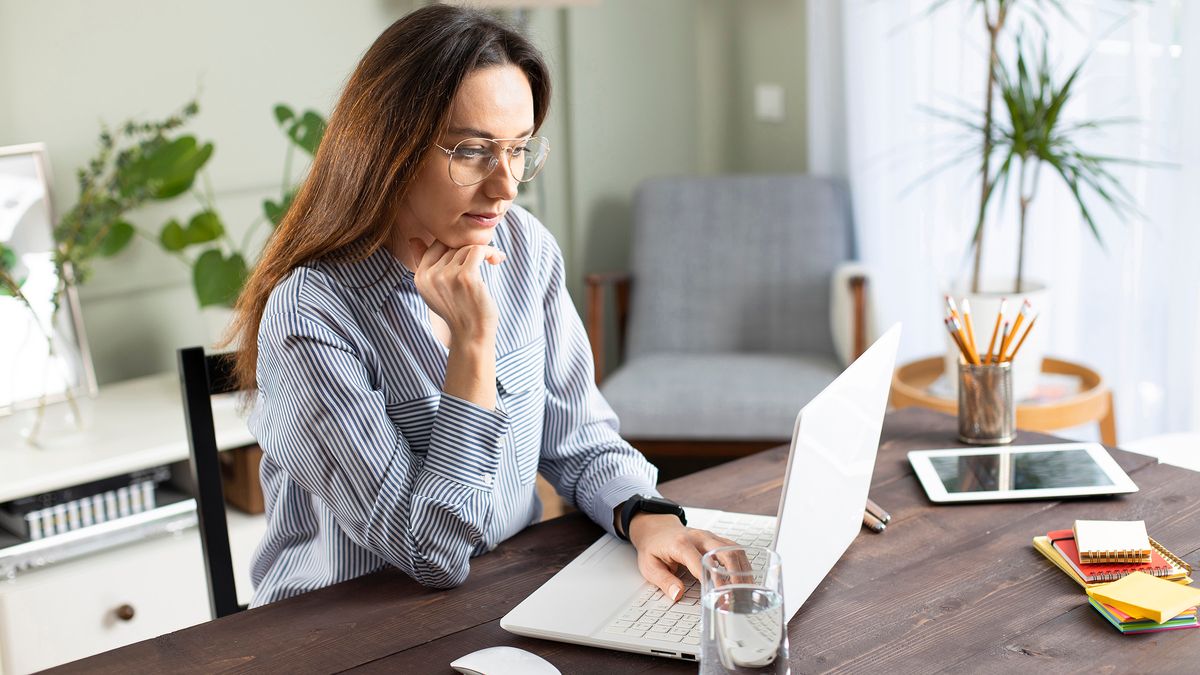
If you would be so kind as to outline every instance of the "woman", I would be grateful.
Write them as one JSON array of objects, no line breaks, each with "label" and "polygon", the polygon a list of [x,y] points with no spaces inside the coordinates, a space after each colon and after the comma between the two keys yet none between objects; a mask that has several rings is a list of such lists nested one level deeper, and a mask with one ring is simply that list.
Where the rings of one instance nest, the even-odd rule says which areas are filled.
[{"label": "woman", "polygon": [[400,19],[376,40],[347,82],[302,189],[267,246],[239,301],[239,382],[258,391],[250,427],[264,450],[261,473],[269,527],[252,566],[256,606],[394,565],[424,585],[446,589],[466,580],[470,557],[486,552],[541,517],[534,481],[539,469],[563,496],[611,533],[627,536],[637,548],[642,574],[671,597],[683,593],[673,570],[682,564],[698,578],[700,554],[728,541],[685,526],[676,515],[639,511],[636,495],[655,495],[656,469],[618,436],[616,417],[596,390],[584,331],[565,290],[562,255],[549,232],[514,201],[519,183],[539,172],[549,143],[534,136],[545,118],[550,97],[549,70],[530,42],[484,13],[435,4]]}]

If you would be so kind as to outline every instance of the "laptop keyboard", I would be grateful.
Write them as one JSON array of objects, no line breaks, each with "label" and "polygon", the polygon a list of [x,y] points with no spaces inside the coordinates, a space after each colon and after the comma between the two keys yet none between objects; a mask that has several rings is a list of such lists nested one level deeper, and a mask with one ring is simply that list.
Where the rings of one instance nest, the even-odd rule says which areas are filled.
[{"label": "laptop keyboard", "polygon": [[[677,574],[684,587],[684,595],[674,604],[656,587],[647,583],[626,609],[614,618],[604,630],[608,635],[640,638],[675,646],[696,646],[700,645],[701,627],[700,584],[684,567]],[[774,533],[774,524],[765,522],[759,518],[742,517],[737,514],[727,514],[709,529],[716,534],[746,546],[770,547]],[[750,558],[751,566],[757,566],[759,562],[757,555]]]}]

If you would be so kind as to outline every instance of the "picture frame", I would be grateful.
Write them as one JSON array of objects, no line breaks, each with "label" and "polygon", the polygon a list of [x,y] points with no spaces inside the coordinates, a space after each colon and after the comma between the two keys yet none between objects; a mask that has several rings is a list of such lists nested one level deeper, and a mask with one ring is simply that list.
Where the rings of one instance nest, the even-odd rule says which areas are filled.
[{"label": "picture frame", "polygon": [[[82,395],[94,395],[98,389],[75,284],[67,283],[62,290],[54,259],[56,244],[54,229],[56,223],[48,152],[44,142],[0,147],[0,256],[5,256],[1,262],[19,291],[19,296],[6,287],[0,289],[0,416]],[[62,305],[54,312],[54,296],[58,291]],[[68,265],[62,271],[69,276],[73,272]]]}]

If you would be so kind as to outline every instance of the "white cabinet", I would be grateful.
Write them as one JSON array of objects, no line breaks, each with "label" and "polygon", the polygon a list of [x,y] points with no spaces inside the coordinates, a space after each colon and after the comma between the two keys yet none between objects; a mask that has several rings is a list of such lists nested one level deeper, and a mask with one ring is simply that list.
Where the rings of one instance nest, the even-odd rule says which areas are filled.
[{"label": "white cabinet", "polygon": [[[0,580],[0,675],[12,675],[42,669],[190,626],[210,619],[202,553],[198,533],[194,526],[172,534],[156,536],[17,573],[12,579]],[[176,377],[155,376],[111,387],[91,402],[97,415],[96,424],[73,439],[59,439],[56,444],[40,450],[25,447],[14,434],[14,420],[0,418],[0,502],[153,466],[186,461],[187,447]],[[230,540],[239,594],[242,603],[250,601],[249,559],[265,528],[265,518],[230,510],[229,519]],[[214,410],[218,417],[218,438],[224,448],[241,446],[253,441],[230,403]]]},{"label": "white cabinet", "polygon": [[[182,532],[123,546],[21,574],[16,579],[0,583],[0,662],[3,673],[29,673],[209,620],[210,614],[199,535],[194,527]],[[240,601],[248,604],[251,595],[247,563],[265,528],[264,518],[229,512],[230,537]]]}]

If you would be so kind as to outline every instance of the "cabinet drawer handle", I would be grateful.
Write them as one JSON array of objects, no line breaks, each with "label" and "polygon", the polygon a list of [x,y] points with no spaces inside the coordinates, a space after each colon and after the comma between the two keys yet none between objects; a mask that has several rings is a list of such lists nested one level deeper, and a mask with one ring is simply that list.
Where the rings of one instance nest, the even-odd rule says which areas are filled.
[{"label": "cabinet drawer handle", "polygon": [[133,619],[135,615],[135,609],[129,604],[123,604],[115,609],[115,614],[117,618],[123,621],[129,621]]}]

